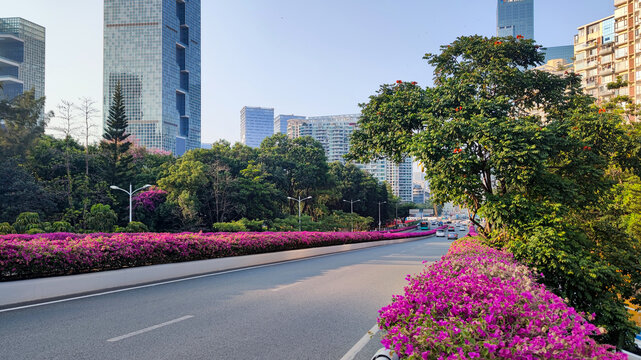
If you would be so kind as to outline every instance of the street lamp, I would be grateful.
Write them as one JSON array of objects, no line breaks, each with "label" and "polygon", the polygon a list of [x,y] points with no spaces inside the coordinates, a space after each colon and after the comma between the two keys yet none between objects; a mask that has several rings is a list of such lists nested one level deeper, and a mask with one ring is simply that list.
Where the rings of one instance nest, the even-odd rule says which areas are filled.
[{"label": "street lamp", "polygon": [[302,231],[301,226],[301,221],[302,201],[308,200],[312,198],[312,196],[309,196],[306,198],[301,199],[300,195],[298,199],[291,197],[288,196],[287,198],[291,200],[298,201],[299,205],[299,212],[298,217],[299,227],[299,231]]},{"label": "street lamp", "polygon": [[381,213],[380,208],[381,210],[381,204],[384,204],[388,202],[386,201],[382,201],[384,202],[378,202],[378,214],[379,219],[378,226],[380,232],[381,230]]},{"label": "street lamp", "polygon": [[351,221],[351,229],[352,233],[354,231],[353,220],[353,204],[362,200],[358,199],[360,200],[352,200],[352,199],[348,201],[348,200],[343,199],[344,202],[346,202],[350,203],[350,211],[351,217],[350,215]]},{"label": "street lamp", "polygon": [[142,187],[132,191],[132,185],[130,182],[129,191],[126,190],[114,185],[110,186],[110,188],[116,190],[120,190],[128,194],[129,196],[129,221],[131,224],[132,220],[132,195],[140,190],[153,186],[148,184]]}]

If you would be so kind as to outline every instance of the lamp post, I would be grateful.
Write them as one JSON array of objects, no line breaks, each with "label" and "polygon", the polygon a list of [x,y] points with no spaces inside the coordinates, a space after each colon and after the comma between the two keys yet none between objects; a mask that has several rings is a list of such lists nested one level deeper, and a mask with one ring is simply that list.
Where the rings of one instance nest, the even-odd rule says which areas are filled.
[{"label": "lamp post", "polygon": [[301,199],[300,195],[298,199],[291,197],[288,196],[287,198],[291,200],[298,201],[299,205],[299,212],[298,217],[299,227],[299,231],[302,231],[301,226],[301,221],[302,201],[308,200],[312,198],[312,196],[309,196],[306,198]]},{"label": "lamp post", "polygon": [[386,201],[382,201],[384,202],[378,202],[378,215],[379,219],[378,224],[379,231],[381,231],[381,213],[380,208],[381,210],[381,204],[384,204],[388,202]]},{"label": "lamp post", "polygon": [[135,190],[132,190],[132,185],[130,182],[129,191],[126,190],[114,185],[110,186],[110,188],[116,190],[120,190],[128,194],[129,196],[129,223],[133,222],[132,221],[132,195],[137,192],[141,190],[153,186],[148,184]]},{"label": "lamp post", "polygon": [[350,204],[350,211],[351,217],[350,215],[351,221],[351,229],[352,233],[354,231],[353,220],[353,204],[360,201],[360,199],[356,200],[350,199],[349,201],[344,199],[342,200],[345,202],[351,203]]},{"label": "lamp post", "polygon": [[395,202],[395,224],[397,220],[398,221],[399,217],[398,219],[398,208],[399,204],[403,202],[403,200],[400,200]]}]

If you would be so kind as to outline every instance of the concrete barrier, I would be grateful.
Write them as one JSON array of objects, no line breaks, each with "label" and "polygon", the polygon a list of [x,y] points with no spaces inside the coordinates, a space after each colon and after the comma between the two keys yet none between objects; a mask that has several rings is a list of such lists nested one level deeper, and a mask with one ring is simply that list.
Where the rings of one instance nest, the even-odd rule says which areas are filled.
[{"label": "concrete barrier", "polygon": [[410,238],[359,243],[285,251],[269,253],[176,263],[155,265],[82,274],[4,282],[0,282],[0,308],[29,302],[34,302],[97,292],[170,280],[211,273],[294,260],[373,247],[421,240],[428,237]]}]

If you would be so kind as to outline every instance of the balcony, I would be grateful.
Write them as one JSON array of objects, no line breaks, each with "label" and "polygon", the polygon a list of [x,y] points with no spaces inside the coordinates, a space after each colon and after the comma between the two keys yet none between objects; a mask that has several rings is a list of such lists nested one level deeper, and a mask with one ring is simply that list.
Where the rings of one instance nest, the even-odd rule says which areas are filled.
[{"label": "balcony", "polygon": [[617,7],[619,6],[627,3],[627,0],[615,0],[614,2],[614,6]]},{"label": "balcony", "polygon": [[614,47],[612,46],[605,46],[601,48],[600,53],[601,55],[605,55],[610,54],[614,51]]},{"label": "balcony", "polygon": [[617,8],[614,13],[614,15],[615,19],[626,16],[628,14],[628,10],[627,7],[620,7],[622,8]]}]

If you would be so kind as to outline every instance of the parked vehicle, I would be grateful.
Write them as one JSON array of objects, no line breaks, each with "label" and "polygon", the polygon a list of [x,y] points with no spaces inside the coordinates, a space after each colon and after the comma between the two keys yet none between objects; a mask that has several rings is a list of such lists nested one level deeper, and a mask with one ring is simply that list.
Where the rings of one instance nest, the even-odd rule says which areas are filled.
[{"label": "parked vehicle", "polygon": [[438,230],[436,233],[436,237],[445,237],[445,232],[442,230]]}]

